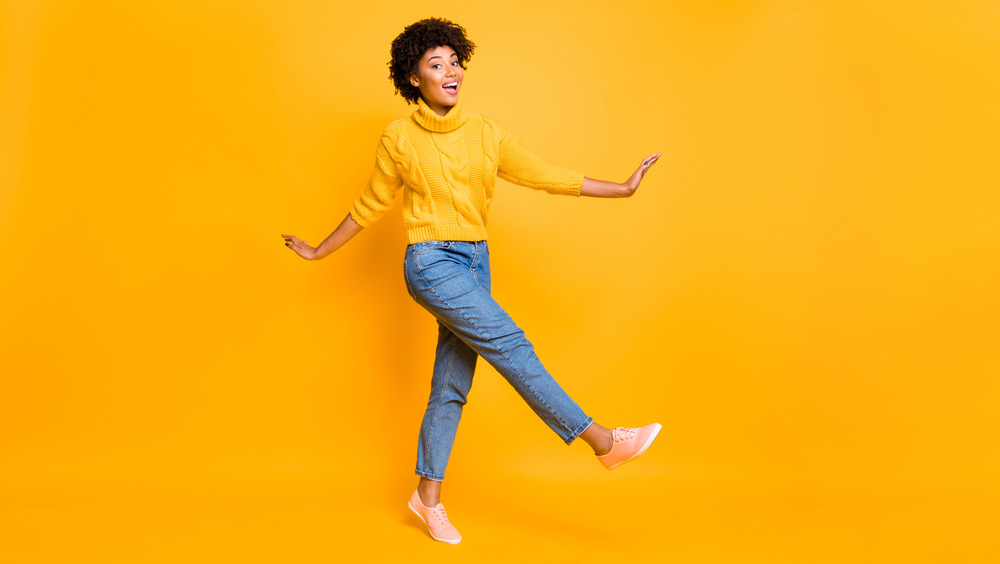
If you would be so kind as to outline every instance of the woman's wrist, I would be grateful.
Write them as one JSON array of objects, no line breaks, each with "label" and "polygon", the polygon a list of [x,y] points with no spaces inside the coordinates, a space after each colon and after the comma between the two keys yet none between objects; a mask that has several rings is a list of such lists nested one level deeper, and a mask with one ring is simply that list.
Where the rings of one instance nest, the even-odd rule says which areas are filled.
[{"label": "woman's wrist", "polygon": [[633,183],[632,178],[630,180],[624,183],[620,184],[620,197],[630,197],[634,194],[638,187],[638,183]]},{"label": "woman's wrist", "polygon": [[321,252],[319,247],[316,247],[313,252],[309,258],[311,260],[320,260],[332,253],[332,251],[326,252]]},{"label": "woman's wrist", "polygon": [[614,198],[618,198],[631,196],[636,190],[628,186],[630,185],[615,182],[592,179],[585,176],[581,192],[582,196]]}]

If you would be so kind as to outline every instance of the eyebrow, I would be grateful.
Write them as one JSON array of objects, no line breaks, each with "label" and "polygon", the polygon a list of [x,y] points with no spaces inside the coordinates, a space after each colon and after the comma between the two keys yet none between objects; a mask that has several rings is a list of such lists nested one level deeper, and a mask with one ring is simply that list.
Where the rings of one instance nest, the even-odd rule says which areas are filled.
[{"label": "eyebrow", "polygon": [[[429,62],[437,58],[442,58],[442,56],[433,56],[428,59],[428,63]],[[453,53],[452,52],[451,57],[457,57],[457,53]]]}]

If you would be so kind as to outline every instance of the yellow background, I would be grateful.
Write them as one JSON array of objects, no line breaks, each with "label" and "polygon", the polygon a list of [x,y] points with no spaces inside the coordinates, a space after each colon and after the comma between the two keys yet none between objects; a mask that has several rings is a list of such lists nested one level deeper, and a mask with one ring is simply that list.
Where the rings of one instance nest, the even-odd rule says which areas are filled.
[{"label": "yellow background", "polygon": [[[997,531],[1000,271],[1000,4],[992,1],[605,1],[561,2],[107,1],[0,1],[0,371],[0,560],[7,562],[532,562],[647,561],[698,562],[988,562],[1000,557],[988,535]],[[665,429],[645,458],[608,474],[581,443],[565,448],[490,368],[481,367],[456,445],[443,498],[466,540],[455,548],[432,542],[408,510],[417,433],[429,383],[435,334],[433,319],[410,300],[401,281],[404,235],[398,208],[335,255],[317,264],[299,260],[281,244],[282,231],[318,243],[340,221],[369,175],[383,125],[412,111],[387,81],[388,44],[406,24],[436,14],[462,23],[479,46],[462,85],[465,108],[496,118],[542,158],[598,178],[621,180],[651,151],[665,154],[632,200],[561,199],[500,182],[490,224],[495,294],[534,342],[543,361],[584,409],[608,426],[661,422]]]}]

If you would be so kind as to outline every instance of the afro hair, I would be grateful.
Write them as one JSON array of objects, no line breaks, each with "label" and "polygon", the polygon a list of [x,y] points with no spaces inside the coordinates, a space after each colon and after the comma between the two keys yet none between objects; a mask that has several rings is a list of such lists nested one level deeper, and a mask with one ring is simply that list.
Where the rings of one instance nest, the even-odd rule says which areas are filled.
[{"label": "afro hair", "polygon": [[444,18],[431,18],[418,21],[408,26],[391,43],[391,59],[388,64],[390,70],[389,77],[394,83],[395,91],[410,103],[416,103],[420,97],[420,90],[409,82],[411,75],[417,74],[419,62],[427,51],[439,46],[448,46],[455,50],[460,65],[464,68],[474,52],[475,45],[466,35],[465,28]]}]

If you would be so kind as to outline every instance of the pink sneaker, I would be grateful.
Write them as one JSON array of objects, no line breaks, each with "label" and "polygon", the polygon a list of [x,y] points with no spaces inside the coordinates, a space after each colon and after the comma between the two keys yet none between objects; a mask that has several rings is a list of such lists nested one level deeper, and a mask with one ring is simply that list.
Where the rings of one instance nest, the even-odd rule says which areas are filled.
[{"label": "pink sneaker", "polygon": [[639,428],[631,428],[619,427],[613,430],[614,443],[610,451],[603,455],[596,455],[601,463],[610,470],[643,454],[653,442],[662,427],[658,422]]},{"label": "pink sneaker", "polygon": [[426,525],[432,538],[439,541],[451,544],[457,544],[461,542],[461,536],[455,527],[451,525],[446,514],[443,504],[439,503],[436,507],[430,508],[423,505],[416,490],[408,501],[408,506]]}]

